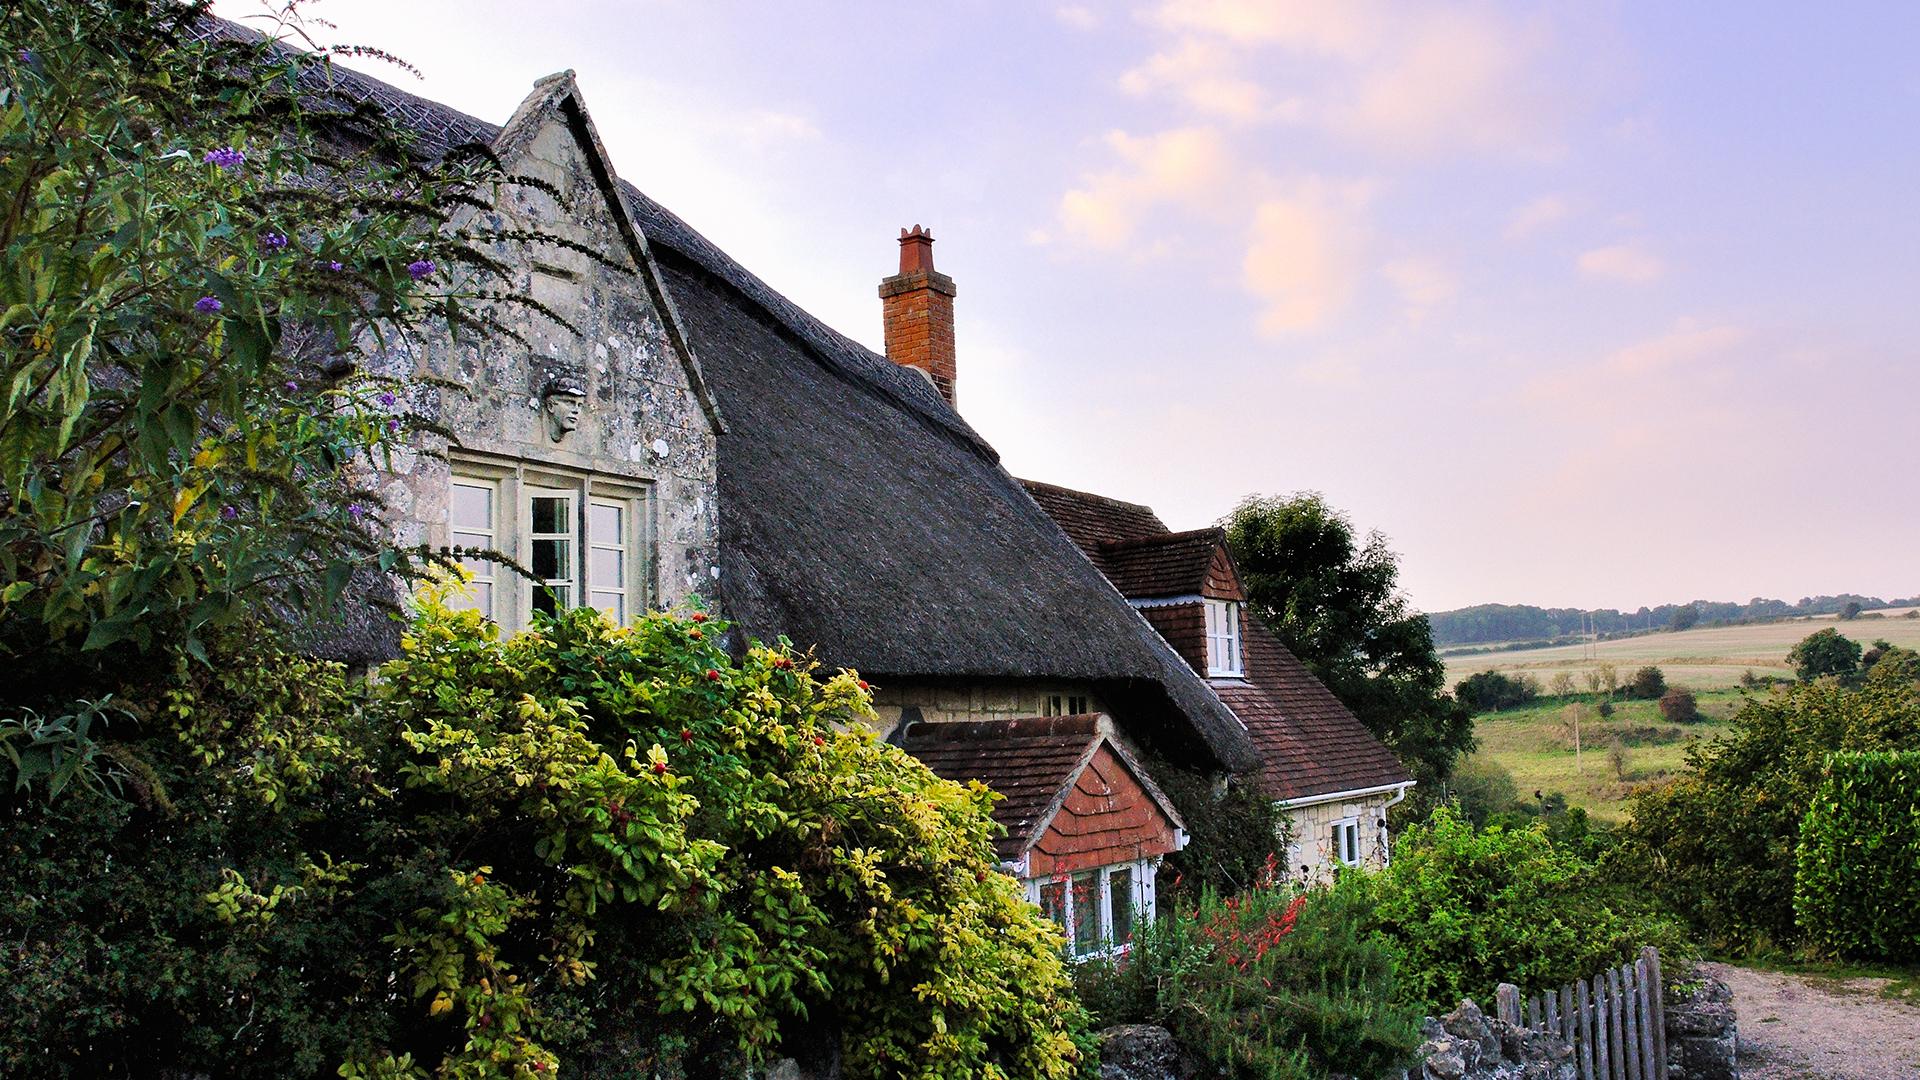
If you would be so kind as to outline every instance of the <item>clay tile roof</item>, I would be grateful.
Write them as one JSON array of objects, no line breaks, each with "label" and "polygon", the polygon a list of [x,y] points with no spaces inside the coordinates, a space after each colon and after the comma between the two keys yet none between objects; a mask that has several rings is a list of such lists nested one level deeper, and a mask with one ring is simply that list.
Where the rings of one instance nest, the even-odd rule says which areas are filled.
[{"label": "clay tile roof", "polygon": [[1061,528],[1080,549],[1099,562],[1096,552],[1106,544],[1164,535],[1171,531],[1149,507],[1031,480],[1021,480],[1026,492]]},{"label": "clay tile roof", "polygon": [[1116,589],[1131,600],[1201,594],[1216,552],[1225,542],[1224,531],[1217,527],[1104,544],[1099,549],[1099,560]]},{"label": "clay tile roof", "polygon": [[903,736],[900,745],[942,778],[959,781],[978,780],[1003,797],[995,804],[994,817],[1008,832],[994,842],[997,858],[1014,861],[1036,840],[1066,791],[1104,740],[1177,827],[1181,822],[1169,801],[1123,746],[1105,737],[1109,729],[1103,715],[1083,715],[992,721],[916,723]]},{"label": "clay tile roof", "polygon": [[1247,726],[1266,763],[1259,778],[1264,790],[1276,800],[1291,800],[1411,781],[1404,765],[1269,630],[1252,624],[1243,637],[1244,680],[1214,680],[1215,689]]}]

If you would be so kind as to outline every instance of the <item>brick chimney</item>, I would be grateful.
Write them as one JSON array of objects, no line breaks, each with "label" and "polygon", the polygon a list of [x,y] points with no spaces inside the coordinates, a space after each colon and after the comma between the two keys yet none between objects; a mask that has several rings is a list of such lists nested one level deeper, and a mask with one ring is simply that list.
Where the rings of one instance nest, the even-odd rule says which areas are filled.
[{"label": "brick chimney", "polygon": [[882,297],[886,356],[893,362],[926,373],[951,406],[956,404],[956,372],[953,300],[957,291],[952,279],[933,270],[932,232],[917,225],[900,231],[900,272],[881,281],[878,294]]}]

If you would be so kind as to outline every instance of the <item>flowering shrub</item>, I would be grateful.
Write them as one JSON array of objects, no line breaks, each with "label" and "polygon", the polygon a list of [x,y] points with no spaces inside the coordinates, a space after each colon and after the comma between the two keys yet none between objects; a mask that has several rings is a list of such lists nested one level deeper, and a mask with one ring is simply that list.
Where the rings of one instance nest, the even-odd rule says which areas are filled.
[{"label": "flowering shrub", "polygon": [[1081,993],[1100,1023],[1144,1022],[1161,1024],[1223,1076],[1253,1080],[1299,1080],[1337,1075],[1370,1078],[1397,1075],[1419,1042],[1420,1010],[1404,1000],[1391,950],[1366,928],[1366,913],[1353,890],[1336,887],[1305,891],[1272,878],[1227,899],[1209,891],[1195,905],[1167,913],[1137,936],[1130,955],[1118,961],[1095,961],[1075,971]]},{"label": "flowering shrub", "polygon": [[988,791],[943,781],[860,725],[870,700],[852,672],[826,673],[786,648],[751,647],[736,662],[718,646],[726,623],[655,614],[626,629],[579,610],[506,640],[477,615],[426,603],[396,659],[365,685],[255,639],[222,638],[211,670],[188,662],[113,699],[138,719],[111,721],[102,752],[124,765],[118,786],[74,784],[50,801],[42,785],[10,797],[0,860],[0,1074],[87,1075],[174,1070],[234,1076],[461,1077],[717,1074],[811,1047],[836,1047],[851,1077],[1068,1077],[1081,1068],[1081,1027],[1053,930],[993,866]]}]

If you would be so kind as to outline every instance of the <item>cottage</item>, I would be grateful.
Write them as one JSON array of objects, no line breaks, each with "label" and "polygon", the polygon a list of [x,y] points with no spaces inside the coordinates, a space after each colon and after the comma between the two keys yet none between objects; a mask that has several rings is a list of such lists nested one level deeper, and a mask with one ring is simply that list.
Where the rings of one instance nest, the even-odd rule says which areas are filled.
[{"label": "cottage", "polygon": [[1290,828],[1288,867],[1304,877],[1320,876],[1336,865],[1383,864],[1387,859],[1386,815],[1414,783],[1399,760],[1268,630],[1246,614],[1244,590],[1221,528],[1173,532],[1147,507],[1035,481],[1023,481],[1030,494],[1197,673],[1203,675],[1249,731],[1263,758],[1255,782],[1287,812]]}]

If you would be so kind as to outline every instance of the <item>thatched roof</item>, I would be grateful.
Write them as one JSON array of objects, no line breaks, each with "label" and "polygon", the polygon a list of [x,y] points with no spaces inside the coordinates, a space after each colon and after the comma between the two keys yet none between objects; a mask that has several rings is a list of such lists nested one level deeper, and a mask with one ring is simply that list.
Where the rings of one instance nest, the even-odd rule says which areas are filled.
[{"label": "thatched roof", "polygon": [[[844,337],[783,297],[637,188],[622,183],[622,191],[666,282],[666,303],[676,313],[728,428],[719,438],[721,553],[720,605],[750,635],[767,640],[782,636],[875,679],[1036,678],[1092,681],[1136,737],[1172,758],[1247,772],[1260,760],[1244,727],[999,465],[997,454],[922,378]],[[468,141],[492,142],[500,128],[337,66],[330,87],[344,97],[376,103],[419,134],[419,150],[432,156]]]}]

